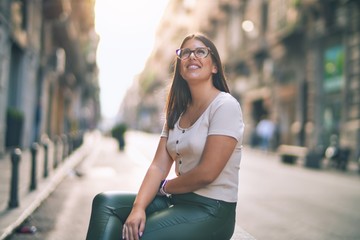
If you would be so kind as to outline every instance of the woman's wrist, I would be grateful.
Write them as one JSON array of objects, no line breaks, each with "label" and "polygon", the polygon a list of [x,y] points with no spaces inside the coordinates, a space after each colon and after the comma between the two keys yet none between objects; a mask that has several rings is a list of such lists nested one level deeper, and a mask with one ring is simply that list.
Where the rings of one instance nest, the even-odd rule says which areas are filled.
[{"label": "woman's wrist", "polygon": [[142,205],[133,205],[132,208],[131,212],[135,213],[144,212],[146,211],[146,207],[145,209]]},{"label": "woman's wrist", "polygon": [[162,180],[159,188],[158,194],[162,196],[171,197],[171,194],[167,192],[166,192],[165,188],[167,184],[168,180],[164,179],[166,180]]}]

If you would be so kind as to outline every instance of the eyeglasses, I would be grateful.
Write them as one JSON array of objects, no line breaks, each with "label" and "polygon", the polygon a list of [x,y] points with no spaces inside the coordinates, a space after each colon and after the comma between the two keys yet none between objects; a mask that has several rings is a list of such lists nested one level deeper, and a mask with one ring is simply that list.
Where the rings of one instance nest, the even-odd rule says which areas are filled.
[{"label": "eyeglasses", "polygon": [[199,47],[194,50],[192,50],[188,48],[178,49],[176,50],[176,54],[179,59],[184,60],[190,57],[190,56],[193,52],[196,58],[206,58],[211,51],[208,47]]}]

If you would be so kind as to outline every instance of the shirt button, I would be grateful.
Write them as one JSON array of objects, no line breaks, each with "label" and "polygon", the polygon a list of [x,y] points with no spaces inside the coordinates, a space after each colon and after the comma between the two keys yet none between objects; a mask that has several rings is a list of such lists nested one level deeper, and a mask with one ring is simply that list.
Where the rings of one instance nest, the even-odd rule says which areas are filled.
[{"label": "shirt button", "polygon": [[182,164],[182,161],[180,159],[179,164]]},{"label": "shirt button", "polygon": [[185,130],[182,130],[182,133],[185,133]]},{"label": "shirt button", "polygon": [[179,142],[179,140],[177,140],[176,143],[177,145]]},{"label": "shirt button", "polygon": [[177,156],[181,156],[179,155],[181,154],[177,153],[176,152]]}]

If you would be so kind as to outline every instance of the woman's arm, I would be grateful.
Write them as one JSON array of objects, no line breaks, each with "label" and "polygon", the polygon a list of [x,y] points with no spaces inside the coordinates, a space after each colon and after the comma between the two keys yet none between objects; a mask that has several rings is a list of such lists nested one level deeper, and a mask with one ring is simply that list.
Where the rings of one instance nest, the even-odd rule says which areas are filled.
[{"label": "woman's arm", "polygon": [[159,144],[153,160],[145,176],[137,196],[134,203],[134,207],[138,207],[144,209],[148,206],[155,196],[159,189],[160,182],[167,177],[171,168],[173,161],[166,149],[166,142],[167,138],[162,137],[159,142]]},{"label": "woman's arm", "polygon": [[172,194],[178,194],[196,191],[197,190],[213,182],[219,175],[224,168],[231,156],[237,144],[237,140],[233,137],[222,135],[209,135],[207,139],[201,158],[199,165],[190,171],[175,178],[167,182],[165,187],[165,191]]},{"label": "woman's arm", "polygon": [[153,161],[148,169],[134,203],[133,208],[131,212],[124,225],[123,238],[126,237],[126,239],[139,239],[145,227],[145,223],[146,219],[145,212],[146,207],[150,204],[158,192],[161,181],[166,178],[171,168],[173,161],[171,157],[167,151],[166,146],[167,138],[161,136]]}]

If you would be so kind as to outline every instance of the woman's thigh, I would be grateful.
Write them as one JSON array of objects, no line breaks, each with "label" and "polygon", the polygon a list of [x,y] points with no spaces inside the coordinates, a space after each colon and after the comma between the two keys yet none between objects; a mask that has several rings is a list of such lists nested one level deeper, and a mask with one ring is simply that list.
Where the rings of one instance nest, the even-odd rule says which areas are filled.
[{"label": "woman's thigh", "polygon": [[147,220],[144,233],[142,240],[166,240],[170,239],[175,240],[210,240],[212,239],[217,240],[221,239],[222,240],[230,239],[234,230],[235,218],[235,210],[236,204],[230,204],[230,205],[220,201],[214,201],[215,204],[209,205],[205,204],[205,205],[189,203],[177,203],[167,209],[161,210],[147,216]]},{"label": "woman's thigh", "polygon": [[107,192],[96,195],[93,201],[92,208],[91,216],[86,239],[89,240],[108,239],[106,240],[115,239],[121,239],[121,234],[123,222],[124,220],[131,210],[133,202],[135,198],[135,194],[127,194],[116,192]]},{"label": "woman's thigh", "polygon": [[[89,237],[86,239],[99,239],[99,236],[104,236],[100,239],[113,239],[118,238],[117,236],[121,234],[123,225],[131,211],[136,195],[131,193],[113,192],[106,192],[97,195],[94,199],[93,202],[92,210],[89,227],[87,236]],[[148,207],[146,210],[147,214],[150,214],[156,211],[160,210],[169,206],[168,200],[164,197],[156,197]]]},{"label": "woman's thigh", "polygon": [[135,194],[118,192],[107,192],[101,193],[96,196],[93,201],[92,211],[92,215],[96,215],[93,217],[99,219],[106,217],[110,215],[114,215],[118,217],[122,221],[126,220],[127,215],[130,213],[134,201],[136,196]]}]

